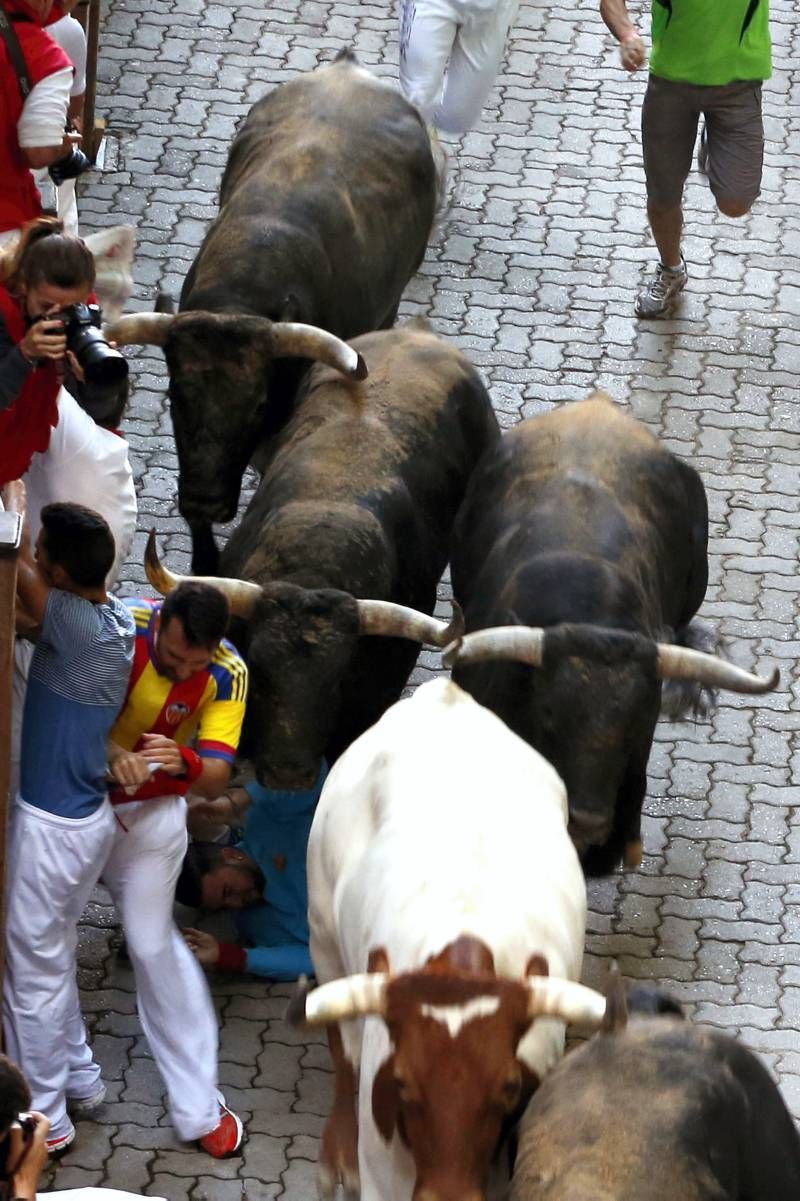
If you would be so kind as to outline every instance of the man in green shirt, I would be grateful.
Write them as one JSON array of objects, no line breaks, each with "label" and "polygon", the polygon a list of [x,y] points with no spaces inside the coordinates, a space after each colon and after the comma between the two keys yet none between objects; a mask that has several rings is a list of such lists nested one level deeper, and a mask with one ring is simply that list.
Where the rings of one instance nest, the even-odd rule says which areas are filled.
[{"label": "man in green shirt", "polygon": [[[642,139],[648,203],[648,218],[661,259],[654,274],[636,299],[636,313],[643,318],[666,315],[689,279],[681,248],[683,188],[691,166],[699,118],[706,118],[697,159],[700,170],[706,173],[719,210],[732,219],[746,215],[760,192],[764,137],[761,107],[761,83],[771,75],[771,48],[768,24],[768,0],[652,0],[652,47],[649,80],[642,111]],[[622,66],[632,72],[646,63],[645,45],[628,13],[625,0],[600,0],[601,17],[619,42]]]}]

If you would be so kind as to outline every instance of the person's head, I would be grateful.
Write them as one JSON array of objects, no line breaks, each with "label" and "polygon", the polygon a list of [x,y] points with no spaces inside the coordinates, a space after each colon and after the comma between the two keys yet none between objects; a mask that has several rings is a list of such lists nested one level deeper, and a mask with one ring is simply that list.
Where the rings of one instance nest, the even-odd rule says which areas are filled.
[{"label": "person's head", "polygon": [[263,899],[265,882],[263,874],[255,861],[238,847],[223,847],[214,843],[193,842],[188,848],[176,891],[176,900],[191,907],[211,910],[240,909],[256,904]]},{"label": "person's head", "polygon": [[4,1055],[0,1054],[0,1138],[4,1137],[8,1130],[19,1114],[28,1111],[31,1107],[31,1095],[30,1090],[19,1068]]},{"label": "person's head", "polygon": [[36,559],[43,574],[51,586],[69,591],[99,590],[103,588],[115,556],[115,541],[109,525],[99,513],[78,504],[59,502],[45,506],[41,511],[41,526],[36,545]]},{"label": "person's head", "polygon": [[55,315],[72,305],[86,302],[93,288],[95,280],[95,262],[92,254],[81,239],[64,233],[62,222],[54,218],[39,218],[24,227],[9,266],[5,287],[22,302],[27,316],[32,319]]},{"label": "person's head", "polygon": [[164,599],[159,612],[155,646],[159,672],[168,679],[180,682],[207,668],[226,630],[229,616],[228,599],[214,586],[191,580],[183,582]]}]

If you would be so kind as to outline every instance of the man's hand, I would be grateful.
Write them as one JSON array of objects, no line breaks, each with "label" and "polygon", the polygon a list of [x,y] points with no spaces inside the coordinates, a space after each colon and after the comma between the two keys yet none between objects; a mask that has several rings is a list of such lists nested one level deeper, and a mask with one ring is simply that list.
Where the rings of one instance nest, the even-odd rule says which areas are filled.
[{"label": "man's hand", "polygon": [[620,57],[623,68],[629,72],[633,72],[646,63],[647,56],[644,42],[637,29],[630,29],[620,38]]},{"label": "man's hand", "polygon": [[213,935],[193,928],[184,928],[182,932],[188,946],[195,956],[200,964],[204,966],[214,966],[218,962],[219,954],[219,942]]},{"label": "man's hand", "polygon": [[0,490],[0,498],[5,509],[18,513],[24,520],[26,513],[26,488],[23,480],[17,479],[7,482]]},{"label": "man's hand", "polygon": [[139,787],[150,779],[151,773],[148,762],[138,753],[118,749],[109,751],[109,762],[110,774],[117,783],[122,786],[128,795],[133,795]]},{"label": "man's hand", "polygon": [[41,1173],[48,1159],[46,1140],[50,1130],[51,1122],[41,1113],[32,1111],[30,1115],[35,1120],[35,1127],[31,1140],[27,1142],[23,1131],[19,1125],[12,1125],[9,1134],[9,1148],[7,1161],[11,1166],[12,1194],[14,1198],[23,1198],[27,1201],[34,1201]]},{"label": "man's hand", "polygon": [[151,733],[144,733],[142,737],[142,748],[138,753],[149,763],[158,765],[160,769],[170,775],[177,776],[184,774],[186,770],[186,765],[178,745],[175,741],[162,735]]}]

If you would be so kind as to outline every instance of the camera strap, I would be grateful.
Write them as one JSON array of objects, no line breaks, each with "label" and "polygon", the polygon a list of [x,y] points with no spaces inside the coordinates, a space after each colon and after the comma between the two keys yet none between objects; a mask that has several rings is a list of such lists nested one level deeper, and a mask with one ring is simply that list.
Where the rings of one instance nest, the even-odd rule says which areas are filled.
[{"label": "camera strap", "polygon": [[27,99],[32,87],[30,77],[27,66],[17,34],[12,23],[1,5],[0,7],[0,34],[4,39],[11,64],[15,71],[19,87],[23,100]]}]

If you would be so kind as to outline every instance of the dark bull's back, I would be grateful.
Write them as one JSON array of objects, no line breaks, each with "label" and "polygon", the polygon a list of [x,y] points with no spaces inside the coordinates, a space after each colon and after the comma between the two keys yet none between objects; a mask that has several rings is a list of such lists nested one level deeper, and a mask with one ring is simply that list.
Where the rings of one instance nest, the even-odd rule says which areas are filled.
[{"label": "dark bull's back", "polygon": [[[249,634],[253,713],[262,712],[256,735],[264,762],[280,758],[291,741],[293,764],[325,751],[334,757],[398,698],[417,657],[419,644],[395,637],[358,636],[351,617],[358,598],[392,601],[430,615],[435,604],[437,583],[447,561],[452,524],[474,464],[499,434],[489,397],[477,373],[459,352],[434,336],[423,322],[414,322],[395,330],[367,335],[353,342],[370,368],[366,382],[348,382],[326,368],[315,368],[299,396],[297,411],[282,432],[259,488],[241,524],[222,556],[223,574],[253,580],[272,593],[278,581],[295,586],[293,599],[284,591],[280,607],[295,603],[294,643],[276,633],[280,621],[274,607],[255,616]],[[327,589],[328,618],[311,647],[302,644],[303,612],[310,595]],[[282,728],[268,719],[280,691]],[[291,693],[280,681],[293,681]]]},{"label": "dark bull's back", "polygon": [[210,523],[230,520],[236,508],[244,466],[263,439],[278,430],[291,410],[301,372],[272,359],[266,335],[229,336],[237,316],[313,325],[344,339],[392,325],[405,287],[424,257],[437,203],[437,174],[427,132],[418,114],[400,94],[346,57],[276,88],[253,107],[233,143],[220,194],[220,210],[187,277],[181,296],[181,313],[193,312],[204,325],[203,337],[182,328],[180,314],[166,340],[172,412],[179,462],[181,510],[199,544],[211,549],[194,570],[214,570]]},{"label": "dark bull's back", "polygon": [[764,1067],[750,1051],[728,1036],[667,1017],[635,1021],[622,1031],[598,1035],[571,1054],[549,1075],[533,1099],[523,1120],[510,1201],[795,1201],[800,1180],[800,1140],[779,1091]]},{"label": "dark bull's back", "polygon": [[[456,679],[552,762],[567,783],[573,835],[591,873],[610,871],[629,845],[632,859],[638,853],[640,812],[646,786],[646,768],[660,697],[652,639],[680,639],[703,598],[707,580],[707,509],[702,484],[696,473],[661,447],[648,431],[604,398],[566,406],[516,427],[479,463],[456,523],[452,564],[454,594],[464,610],[467,632],[516,623],[545,630],[545,653],[541,667],[492,660],[456,668]],[[633,641],[609,659],[605,648],[611,630]],[[567,623],[576,629],[558,648],[555,629]]]}]

